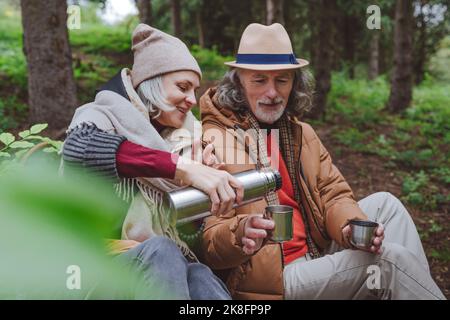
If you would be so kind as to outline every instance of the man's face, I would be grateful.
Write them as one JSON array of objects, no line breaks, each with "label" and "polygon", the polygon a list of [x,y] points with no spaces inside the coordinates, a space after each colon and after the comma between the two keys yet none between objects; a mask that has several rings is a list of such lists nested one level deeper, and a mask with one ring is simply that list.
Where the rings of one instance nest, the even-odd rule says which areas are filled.
[{"label": "man's face", "polygon": [[259,122],[271,124],[278,120],[282,115],[286,107],[293,84],[294,76],[294,71],[290,70],[259,71],[255,70],[240,69],[239,74],[240,82],[244,89],[244,93],[251,110]]}]

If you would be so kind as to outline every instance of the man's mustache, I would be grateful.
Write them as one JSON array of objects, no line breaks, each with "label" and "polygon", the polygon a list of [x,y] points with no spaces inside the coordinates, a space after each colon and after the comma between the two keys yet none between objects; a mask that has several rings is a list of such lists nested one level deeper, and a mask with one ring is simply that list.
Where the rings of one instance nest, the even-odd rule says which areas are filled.
[{"label": "man's mustache", "polygon": [[280,97],[276,97],[278,98],[270,99],[265,99],[257,100],[257,104],[259,105],[260,104],[272,105],[279,104],[284,102],[284,99]]}]

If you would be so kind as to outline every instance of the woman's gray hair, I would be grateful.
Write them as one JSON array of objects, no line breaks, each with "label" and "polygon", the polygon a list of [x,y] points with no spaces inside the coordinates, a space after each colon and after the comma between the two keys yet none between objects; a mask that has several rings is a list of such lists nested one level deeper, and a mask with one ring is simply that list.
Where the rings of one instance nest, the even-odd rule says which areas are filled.
[{"label": "woman's gray hair", "polygon": [[[314,79],[312,75],[308,70],[303,68],[295,70],[293,85],[287,105],[286,111],[292,115],[299,117],[312,108],[312,102],[314,83]],[[217,101],[221,106],[225,106],[233,110],[240,112],[244,112],[248,110],[248,104],[246,100],[244,91],[239,78],[239,68],[231,68],[224,76],[217,88]]]},{"label": "woman's gray hair", "polygon": [[174,110],[175,107],[167,103],[166,98],[166,94],[163,85],[162,80],[162,76],[157,76],[150,79],[146,80],[139,84],[136,91],[144,104],[147,107],[148,111],[153,118],[157,118],[161,114],[162,110],[166,112]]}]

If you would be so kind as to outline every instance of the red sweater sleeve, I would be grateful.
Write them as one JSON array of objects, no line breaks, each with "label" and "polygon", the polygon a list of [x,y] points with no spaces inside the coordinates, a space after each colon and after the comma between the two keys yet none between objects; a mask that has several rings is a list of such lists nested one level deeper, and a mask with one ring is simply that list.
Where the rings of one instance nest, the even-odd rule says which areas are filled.
[{"label": "red sweater sleeve", "polygon": [[179,156],[171,153],[145,147],[129,141],[123,141],[120,145],[117,151],[116,158],[116,164],[118,173],[120,177],[132,178],[135,177],[156,177],[173,179],[175,175],[177,161]]}]

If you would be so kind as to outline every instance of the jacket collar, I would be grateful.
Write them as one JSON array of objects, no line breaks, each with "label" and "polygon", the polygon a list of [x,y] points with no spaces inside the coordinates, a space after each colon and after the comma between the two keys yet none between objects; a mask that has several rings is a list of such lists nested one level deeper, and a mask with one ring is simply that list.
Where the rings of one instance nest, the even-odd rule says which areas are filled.
[{"label": "jacket collar", "polygon": [[119,71],[107,82],[103,85],[97,90],[96,89],[96,94],[101,91],[107,90],[112,91],[120,95],[125,98],[125,99],[130,100],[125,87],[122,80],[121,71]]},{"label": "jacket collar", "polygon": [[200,107],[201,117],[202,121],[207,122],[213,122],[221,127],[238,129],[239,128],[245,130],[250,129],[250,124],[248,118],[244,115],[225,106],[222,106],[217,102],[216,87],[214,87],[207,90],[200,99]]}]

